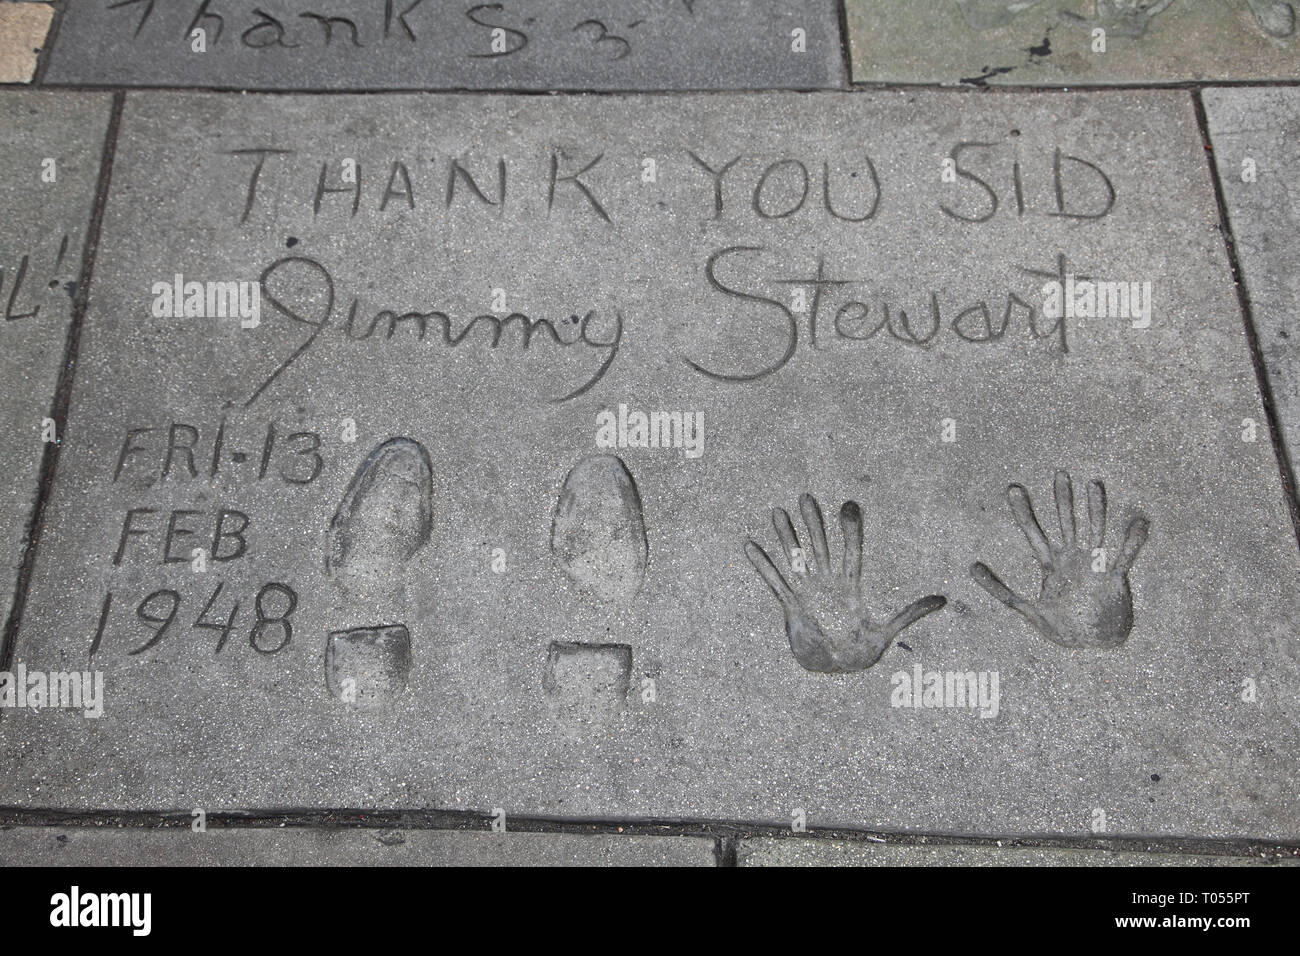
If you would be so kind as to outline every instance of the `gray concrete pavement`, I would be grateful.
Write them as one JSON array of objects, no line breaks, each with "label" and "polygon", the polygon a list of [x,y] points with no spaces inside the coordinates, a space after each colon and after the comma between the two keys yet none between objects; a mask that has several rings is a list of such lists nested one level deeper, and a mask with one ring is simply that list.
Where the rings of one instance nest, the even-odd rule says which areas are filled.
[{"label": "gray concrete pavement", "polygon": [[[0,89],[1,307],[1,566],[0,807],[22,826],[0,834],[13,859],[207,860],[276,862],[703,862],[920,865],[1103,863],[1176,863],[1243,862],[1242,846],[1300,843],[1296,537],[1291,336],[1296,106],[1293,38],[1276,3],[1150,4],[1097,4],[848,4],[845,37],[835,3],[694,2],[546,5],[375,4],[368,17],[318,0],[161,4],[60,4],[29,91]],[[548,821],[703,821],[708,838],[610,835],[408,832],[400,850],[351,829],[219,827],[201,844],[143,826],[139,814],[311,812],[336,808],[469,811]],[[1037,850],[738,836],[757,826],[1053,839]],[[71,809],[129,826],[44,828]],[[1107,52],[1081,52],[1091,19],[1106,19]],[[944,89],[969,79],[1071,90]],[[921,83],[933,88],[846,89],[846,52],[856,82]],[[1253,81],[1254,87],[1202,89],[1206,77]],[[1002,60],[1047,17],[1011,70]],[[1223,42],[1193,57],[1207,30]]]}]

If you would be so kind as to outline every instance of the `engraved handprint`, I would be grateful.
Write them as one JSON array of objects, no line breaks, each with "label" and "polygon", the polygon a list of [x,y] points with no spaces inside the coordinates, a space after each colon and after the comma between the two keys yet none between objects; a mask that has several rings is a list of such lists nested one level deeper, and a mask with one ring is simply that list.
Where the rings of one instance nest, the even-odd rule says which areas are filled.
[{"label": "engraved handprint", "polygon": [[917,620],[946,606],[945,597],[933,595],[918,599],[881,626],[872,626],[863,608],[861,578],[863,531],[861,508],[855,501],[845,501],[838,516],[844,543],[842,565],[838,572],[832,567],[822,512],[815,498],[806,493],[798,499],[811,551],[802,548],[788,513],[780,507],[772,510],[772,523],[798,589],[792,588],[761,546],[751,540],[745,544],[745,555],[782,606],[790,647],[797,661],[807,670],[825,673],[847,673],[867,669],[877,662],[894,638]]},{"label": "engraved handprint", "polygon": [[1024,534],[1044,573],[1039,599],[1033,603],[1014,593],[981,561],[971,565],[972,578],[995,598],[1020,614],[1046,638],[1065,647],[1114,647],[1126,641],[1133,624],[1132,595],[1127,575],[1148,535],[1149,522],[1140,514],[1129,522],[1121,549],[1109,568],[1104,547],[1107,507],[1104,485],[1098,479],[1088,483],[1088,534],[1085,546],[1077,544],[1072,481],[1065,471],[1055,473],[1054,491],[1063,544],[1051,545],[1038,522],[1025,487],[1012,483],[1006,495],[1015,521]]}]

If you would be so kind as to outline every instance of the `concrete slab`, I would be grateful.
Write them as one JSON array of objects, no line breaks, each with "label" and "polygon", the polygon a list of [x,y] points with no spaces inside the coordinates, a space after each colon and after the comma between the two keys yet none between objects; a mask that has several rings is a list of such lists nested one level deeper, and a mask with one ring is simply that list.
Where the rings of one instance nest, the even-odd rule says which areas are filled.
[{"label": "concrete slab", "polygon": [[1300,278],[1295,267],[1295,245],[1300,232],[1300,136],[1300,89],[1209,89],[1202,94],[1219,172],[1255,327],[1293,472],[1300,462],[1300,372],[1296,341],[1300,341]]},{"label": "concrete slab", "polygon": [[737,854],[737,865],[756,867],[787,866],[956,866],[960,867],[1033,866],[1129,866],[1152,867],[1185,866],[1230,867],[1279,865],[1300,866],[1300,860],[1274,857],[1255,858],[1251,857],[1157,852],[1153,853],[1090,849],[942,845],[938,846],[896,845],[824,840],[759,838],[740,842]]},{"label": "concrete slab", "polygon": [[90,221],[111,104],[108,94],[58,96],[27,91],[8,91],[0,94],[0,200],[0,306],[5,312],[0,327],[0,458],[6,465],[0,473],[0,627],[8,618],[37,493],[45,438],[60,438],[48,422],[63,361],[88,225]]},{"label": "concrete slab", "polygon": [[259,828],[222,829],[211,827],[199,834],[186,829],[100,829],[81,827],[20,827],[0,830],[0,865],[12,866],[549,866],[715,866],[713,841],[702,838],[554,833],[365,829]]},{"label": "concrete slab", "polygon": [[55,8],[47,4],[7,2],[0,2],[0,83],[30,83],[37,67],[38,56],[44,44]]},{"label": "concrete slab", "polygon": [[[102,671],[103,716],[27,708],[0,719],[0,805],[90,808],[442,807],[576,818],[711,818],[972,832],[1296,836],[1297,553],[1267,432],[1243,442],[1243,419],[1263,420],[1190,94],[1174,91],[1037,97],[907,92],[658,97],[299,97],[129,94],[64,451],[17,653],[31,672]],[[1085,282],[1137,283],[1126,315],[1090,316]],[[246,329],[231,302],[188,283],[245,283]],[[1059,274],[1071,290],[1069,315],[1054,317],[1045,287]],[[1076,500],[1077,536],[1055,527],[1053,497]]]},{"label": "concrete slab", "polygon": [[917,0],[905,3],[882,3],[875,0],[846,0],[853,78],[857,82],[961,83],[1057,86],[1164,83],[1200,80],[1294,79],[1300,76],[1300,43],[1295,26],[1299,5],[1291,0]]},{"label": "concrete slab", "polygon": [[46,79],[52,83],[320,90],[421,89],[560,90],[659,90],[841,87],[845,80],[836,0],[810,0],[795,6],[775,0],[608,0],[596,5],[583,1],[474,3],[469,0],[387,0],[361,4],[340,0],[190,0],[164,4],[149,0],[95,0],[67,5]]}]

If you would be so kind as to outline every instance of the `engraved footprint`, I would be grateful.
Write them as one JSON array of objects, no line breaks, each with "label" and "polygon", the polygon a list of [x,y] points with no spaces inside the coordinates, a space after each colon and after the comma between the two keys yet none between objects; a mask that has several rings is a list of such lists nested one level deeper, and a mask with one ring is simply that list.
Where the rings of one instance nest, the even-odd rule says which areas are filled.
[{"label": "engraved footprint", "polygon": [[326,649],[326,677],[328,690],[335,697],[360,709],[380,709],[402,693],[406,687],[411,661],[411,644],[406,626],[395,625],[330,632]]},{"label": "engraved footprint", "polygon": [[1020,13],[1039,4],[1043,0],[955,0],[970,27],[977,30],[993,29],[1007,25]]},{"label": "engraved footprint", "polygon": [[432,471],[428,453],[420,443],[407,438],[392,438],[375,448],[355,473],[330,524],[326,567],[344,589],[368,585],[383,590],[393,587],[409,559],[430,539],[432,515]]},{"label": "engraved footprint", "polygon": [[1296,14],[1293,4],[1282,0],[1246,0],[1261,29],[1269,35],[1278,38],[1290,37],[1295,32]]},{"label": "engraved footprint", "polygon": [[[432,520],[432,468],[425,446],[409,438],[393,438],[377,446],[362,463],[349,485],[330,524],[325,568],[338,586],[345,604],[386,606],[398,614],[402,604],[405,565],[430,539]],[[407,628],[400,624],[330,632],[326,648],[326,683],[331,694],[349,704],[366,709],[381,707],[404,690],[411,663],[411,643]]]},{"label": "engraved footprint", "polygon": [[[1129,522],[1120,552],[1108,570],[1105,566],[1105,552],[1094,558],[1094,549],[1104,548],[1107,512],[1106,490],[1100,479],[1088,483],[1089,530],[1085,545],[1077,544],[1072,481],[1065,471],[1056,472],[1054,490],[1063,544],[1052,545],[1039,525],[1026,489],[1015,483],[1008,487],[1007,497],[1015,521],[1024,534],[1044,573],[1038,601],[1030,602],[1011,591],[985,564],[976,561],[971,567],[972,578],[995,598],[1020,614],[1046,638],[1065,647],[1115,647],[1126,641],[1133,624],[1132,595],[1127,575],[1148,535],[1149,521],[1141,514]],[[1100,572],[1092,569],[1099,560],[1103,566]]]},{"label": "engraved footprint", "polygon": [[847,673],[867,669],[877,662],[894,638],[910,625],[947,604],[945,597],[933,594],[915,601],[879,627],[871,625],[863,607],[861,577],[863,529],[860,505],[852,500],[844,503],[838,516],[844,543],[842,568],[838,574],[832,568],[822,512],[814,496],[805,493],[798,501],[812,550],[811,556],[802,548],[788,513],[780,507],[772,509],[772,525],[800,589],[796,593],[762,548],[751,539],[745,546],[746,556],[782,606],[790,647],[797,661],[807,670],[824,673]]},{"label": "engraved footprint", "polygon": [[551,550],[568,575],[582,588],[607,601],[631,599],[640,591],[647,564],[648,550],[642,505],[636,484],[622,459],[608,454],[597,454],[583,459],[568,473],[558,497],[552,525]]},{"label": "engraved footprint", "polygon": [[1144,35],[1152,19],[1164,11],[1172,4],[1174,0],[1096,0],[1096,18],[1090,19],[1065,11],[1060,12],[1061,17],[1093,27],[1100,27],[1116,35],[1139,39]]}]

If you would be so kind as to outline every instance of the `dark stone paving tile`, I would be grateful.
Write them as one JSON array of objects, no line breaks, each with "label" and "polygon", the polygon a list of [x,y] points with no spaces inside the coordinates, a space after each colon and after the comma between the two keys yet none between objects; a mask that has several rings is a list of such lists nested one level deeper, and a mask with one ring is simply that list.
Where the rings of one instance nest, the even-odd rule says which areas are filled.
[{"label": "dark stone paving tile", "polygon": [[20,827],[0,831],[0,866],[611,866],[715,866],[712,840],[687,837],[626,836],[516,832],[278,828],[208,829],[202,833],[184,829],[153,830],[52,827]]},{"label": "dark stone paving tile", "polygon": [[808,0],[796,6],[777,0],[552,0],[543,3],[512,0],[488,4],[459,0],[181,0],[165,3],[149,0],[87,0],[67,7],[46,79],[52,83],[278,89],[682,90],[840,87],[844,79],[837,4],[832,0]]},{"label": "dark stone paving tile", "polygon": [[1297,79],[1300,75],[1300,40],[1296,32],[1296,0],[913,0],[896,4],[874,0],[846,0],[853,79],[860,82],[960,83],[1065,86],[1160,83],[1209,79],[1242,80]]},{"label": "dark stone paving tile", "polygon": [[1255,326],[1292,469],[1297,470],[1300,452],[1300,277],[1297,271],[1297,244],[1300,240],[1300,93],[1300,89],[1210,89],[1203,93],[1214,151]]},{"label": "dark stone paving tile", "polygon": [[[103,716],[25,708],[0,721],[10,772],[0,779],[0,805],[130,809],[315,806],[442,807],[570,817],[701,818],[979,832],[1296,836],[1297,551],[1266,429],[1246,443],[1241,420],[1264,421],[1190,94],[1158,91],[1032,97],[907,92],[591,98],[129,94],[60,471],[17,652],[31,671],[101,670]],[[251,327],[210,313],[188,283],[244,282]],[[1043,288],[1058,274],[1072,293],[1064,316]],[[643,446],[639,416],[657,411],[668,428]]]},{"label": "dark stone paving tile", "polygon": [[0,628],[8,617],[37,492],[45,438],[59,438],[49,422],[65,348],[111,106],[108,94],[57,95],[24,91],[0,93],[0,234],[0,366],[0,513]]}]

